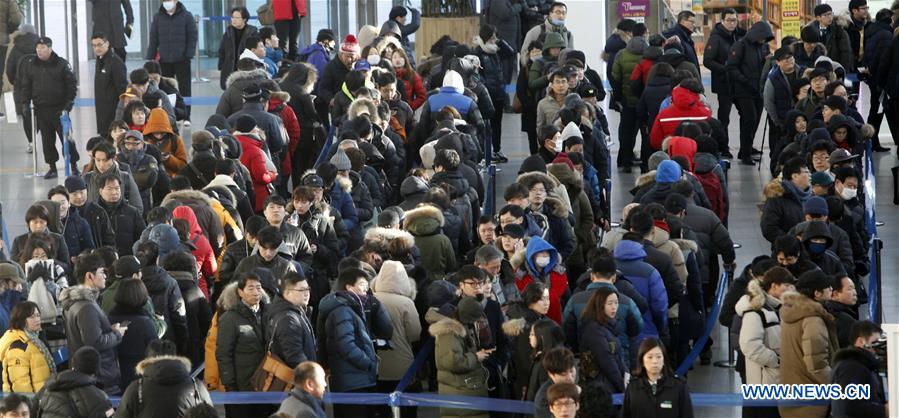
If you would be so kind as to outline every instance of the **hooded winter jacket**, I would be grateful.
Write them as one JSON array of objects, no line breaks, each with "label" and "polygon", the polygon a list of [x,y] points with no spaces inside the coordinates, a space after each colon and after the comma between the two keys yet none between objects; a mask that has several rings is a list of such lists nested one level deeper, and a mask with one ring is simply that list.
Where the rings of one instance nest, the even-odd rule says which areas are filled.
[{"label": "hooded winter jacket", "polygon": [[253,184],[253,189],[255,197],[255,202],[254,207],[257,213],[262,212],[264,203],[269,195],[268,185],[273,182],[276,177],[275,167],[264,151],[264,144],[256,134],[235,132],[235,136],[241,145],[243,151],[240,157],[240,162],[247,167],[250,172]]},{"label": "hooded winter jacket", "polygon": [[[525,261],[515,273],[516,285],[521,293],[526,286],[534,281],[538,281],[548,288],[550,293],[550,304],[547,317],[562,325],[562,310],[569,297],[568,277],[557,250],[551,244],[539,237],[535,236],[529,240],[526,248]],[[549,252],[549,263],[541,268],[536,263],[536,255],[541,252]]]},{"label": "hooded winter jacket", "polygon": [[[832,358],[838,348],[838,344],[834,319],[820,303],[796,292],[785,292],[782,297],[783,304],[780,311],[781,319],[781,365],[780,384],[827,384],[831,382],[832,370]],[[779,407],[780,415],[785,418],[793,418],[826,417],[827,406],[805,406],[803,407]]]},{"label": "hooded winter jacket", "polygon": [[386,261],[381,270],[381,274],[370,284],[375,295],[389,315],[393,329],[393,337],[390,341],[391,350],[387,350],[379,353],[380,361],[378,375],[378,380],[391,381],[400,381],[413,361],[415,354],[412,349],[412,344],[419,341],[422,331],[418,313],[414,302],[417,292],[416,283],[403,272],[396,274],[390,274],[391,270],[405,269],[401,263],[394,261]]},{"label": "hooded winter jacket", "polygon": [[[429,331],[435,339],[435,353],[438,387],[438,393],[442,395],[453,395],[486,397],[488,393],[488,371],[477,358],[476,353],[478,349],[469,333],[468,327],[457,320],[452,318],[445,318],[430,326]],[[442,408],[440,415],[444,417],[488,417],[487,413],[479,410],[463,410]]]},{"label": "hooded winter jacket", "polygon": [[774,37],[771,27],[767,22],[761,21],[753,24],[748,31],[746,35],[734,44],[727,60],[726,67],[732,93],[735,98],[761,98],[760,83],[765,60],[770,51],[768,44]]},{"label": "hooded winter jacket", "polygon": [[259,68],[247,71],[239,70],[232,73],[227,76],[225,90],[220,97],[215,113],[223,116],[227,118],[239,111],[243,108],[243,90],[253,84],[258,84],[269,79],[268,74],[265,69]]},{"label": "hooded winter jacket", "polygon": [[170,275],[176,280],[185,303],[188,334],[189,348],[185,354],[192,363],[198,365],[203,362],[203,349],[204,341],[211,324],[212,312],[208,298],[202,293],[197,284],[196,274],[192,272],[178,271],[169,271]]},{"label": "hooded winter jacket", "polygon": [[[97,380],[106,393],[120,393],[120,372],[116,348],[122,341],[122,335],[113,331],[105,313],[101,310],[97,302],[98,291],[81,285],[63,289],[59,298],[65,320],[67,343],[68,348],[73,352],[82,347],[88,345],[98,350],[100,354],[100,366],[97,373]],[[48,383],[49,389],[53,391],[53,385]]]},{"label": "hooded winter jacket", "polygon": [[208,239],[203,232],[192,209],[188,206],[179,206],[173,210],[173,218],[187,220],[190,226],[189,241],[196,249],[192,252],[197,262],[197,267],[199,274],[198,284],[204,295],[209,296],[208,285],[218,268],[215,255]]},{"label": "hooded winter jacket", "polygon": [[430,205],[424,205],[418,208],[408,211],[404,215],[403,228],[415,237],[415,244],[421,252],[422,266],[428,274],[429,280],[439,280],[445,277],[447,273],[456,270],[456,259],[450,240],[441,231],[444,221],[444,217],[440,209]]},{"label": "hooded winter jacket", "polygon": [[843,348],[835,354],[833,361],[834,365],[832,382],[843,387],[850,384],[870,385],[870,398],[855,400],[831,400],[831,416],[838,418],[886,418],[886,412],[884,406],[886,402],[884,383],[879,374],[880,359],[868,351],[857,347]]},{"label": "hooded winter jacket", "polygon": [[[629,364],[631,342],[640,332],[643,327],[642,313],[633,299],[618,291],[619,301],[619,308],[615,317],[615,333],[622,349],[621,354],[625,364]],[[563,326],[569,347],[578,347],[581,333],[581,314],[586,307],[589,300],[597,289],[604,287],[613,287],[617,289],[617,285],[621,282],[627,282],[630,286],[630,282],[624,279],[615,284],[599,282],[593,282],[588,285],[585,290],[574,293],[565,306],[563,313]]]},{"label": "hooded winter jacket", "polygon": [[[266,301],[260,301],[257,313],[253,311],[238,297],[238,302],[222,314],[218,320],[215,355],[222,383],[227,391],[253,391],[251,379],[259,364],[263,361],[266,351],[265,335],[267,326],[262,319],[268,307]],[[234,293],[238,290],[235,284]]]},{"label": "hooded winter jacket", "polygon": [[[162,162],[165,167],[168,174],[173,177],[183,168],[187,165],[187,156],[184,144],[182,138],[173,131],[168,114],[161,108],[152,109],[143,130],[146,140],[157,147],[162,154],[164,159]],[[153,133],[164,133],[163,139],[156,139]]]},{"label": "hooded winter jacket", "polygon": [[631,39],[624,50],[619,51],[615,56],[610,81],[617,96],[627,107],[636,107],[640,97],[632,91],[632,86],[629,80],[634,69],[642,59],[643,50],[647,47],[646,38],[637,36]]},{"label": "hooded winter jacket", "polygon": [[585,353],[591,353],[593,362],[598,366],[599,375],[593,380],[611,393],[624,393],[624,375],[627,369],[623,360],[621,351],[623,350],[615,331],[616,323],[615,318],[603,324],[592,318],[581,318],[580,352]]},{"label": "hooded winter jacket", "polygon": [[647,337],[657,337],[661,335],[667,335],[668,305],[669,301],[665,286],[657,270],[644,261],[646,254],[642,244],[623,239],[615,248],[614,255],[619,274],[631,282],[640,294],[646,299],[650,306],[649,310],[643,313],[643,326],[641,332],[637,338],[637,342]]},{"label": "hooded winter jacket", "polygon": [[377,383],[379,359],[372,341],[377,338],[388,339],[392,338],[393,328],[390,317],[387,312],[374,296],[367,296],[365,303],[359,296],[346,291],[338,291],[327,296],[320,302],[316,328],[316,333],[320,339],[318,357],[320,362],[328,366],[330,371],[330,385],[334,391],[342,392],[374,387]]},{"label": "hooded winter jacket", "polygon": [[116,416],[121,417],[150,418],[157,418],[183,416],[188,409],[199,404],[213,404],[208,392],[203,384],[190,376],[191,370],[191,364],[189,360],[183,357],[173,356],[160,356],[145,359],[136,366],[136,371],[140,376],[139,380],[130,384],[123,395]]},{"label": "hooded winter jacket", "polygon": [[747,287],[747,294],[742,296],[735,306],[736,314],[742,318],[739,336],[739,347],[745,358],[746,384],[780,384],[780,363],[781,329],[778,311],[781,305],[780,301],[766,293],[761,287],[758,280],[752,280]]},{"label": "hooded winter jacket", "polygon": [[33,402],[34,408],[37,412],[36,416],[47,418],[70,418],[74,416],[79,416],[89,418],[103,418],[113,416],[114,411],[106,394],[99,388],[97,378],[74,370],[66,370],[51,378],[40,392],[36,394]]},{"label": "hooded winter jacket", "polygon": [[715,24],[711,34],[706,43],[702,64],[712,72],[712,92],[721,95],[729,95],[731,89],[726,67],[726,63],[733,45],[746,34],[745,30],[737,26],[734,31],[729,32],[724,27],[720,22]]},{"label": "hooded winter jacket", "polygon": [[145,358],[146,349],[152,341],[157,340],[159,337],[151,315],[144,311],[143,306],[134,308],[116,304],[109,314],[109,321],[113,323],[121,323],[129,321],[128,330],[123,336],[122,341],[117,348],[121,379],[121,387],[127,387],[136,377],[135,366]]},{"label": "hooded winter jacket", "polygon": [[150,265],[141,269],[142,280],[146,286],[156,312],[163,316],[168,326],[167,333],[162,337],[174,341],[182,352],[186,352],[186,346],[188,339],[188,334],[185,303],[177,282],[163,269],[156,265]]},{"label": "hooded winter jacket", "polygon": [[312,324],[307,316],[307,307],[299,307],[284,299],[279,294],[269,306],[263,318],[266,328],[267,335],[265,341],[271,343],[271,351],[281,359],[289,367],[294,368],[303,361],[316,361],[316,342]]},{"label": "hooded winter jacket", "polygon": [[673,105],[659,111],[653,123],[650,133],[650,144],[653,150],[660,150],[664,139],[669,136],[674,134],[675,129],[684,121],[692,121],[707,120],[711,118],[711,110],[701,102],[699,94],[679,86],[673,89],[671,95]]},{"label": "hooded winter jacket", "polygon": [[779,180],[775,178],[766,185],[764,191],[766,199],[760,221],[763,237],[773,244],[776,239],[804,220],[803,203],[808,197],[809,192],[799,191],[789,180]]}]

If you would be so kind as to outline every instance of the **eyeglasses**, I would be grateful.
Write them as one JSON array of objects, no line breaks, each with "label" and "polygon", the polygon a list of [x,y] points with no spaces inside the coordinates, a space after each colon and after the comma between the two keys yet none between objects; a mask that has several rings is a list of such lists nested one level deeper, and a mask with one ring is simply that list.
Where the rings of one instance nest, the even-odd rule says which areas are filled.
[{"label": "eyeglasses", "polygon": [[463,284],[465,284],[469,286],[482,286],[488,282],[484,281],[466,280],[461,282]]},{"label": "eyeglasses", "polygon": [[572,400],[569,400],[565,401],[557,401],[552,404],[552,406],[562,408],[573,407],[577,405],[577,402],[576,402]]},{"label": "eyeglasses", "polygon": [[301,293],[307,293],[311,292],[311,288],[307,287],[306,288],[290,289],[285,289],[286,292],[291,291],[295,291]]}]

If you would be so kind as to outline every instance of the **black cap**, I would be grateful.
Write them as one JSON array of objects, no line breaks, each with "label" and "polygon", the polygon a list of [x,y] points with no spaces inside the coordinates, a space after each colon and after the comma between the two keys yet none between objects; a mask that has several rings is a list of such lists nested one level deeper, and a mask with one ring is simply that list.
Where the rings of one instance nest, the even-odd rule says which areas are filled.
[{"label": "black cap", "polygon": [[138,259],[133,256],[124,256],[117,259],[113,265],[113,270],[117,279],[123,279],[132,278],[134,274],[140,271],[141,265]]},{"label": "black cap", "polygon": [[75,175],[77,176],[71,176],[67,178],[64,183],[66,188],[67,192],[72,193],[77,191],[84,190],[87,188],[86,184],[82,177]]},{"label": "black cap", "polygon": [[235,128],[238,132],[247,133],[251,132],[257,125],[255,119],[251,116],[247,114],[239,116],[235,124]]},{"label": "black cap", "polygon": [[823,68],[815,68],[810,74],[808,78],[810,82],[811,81],[817,77],[824,77],[829,80],[831,72]]},{"label": "black cap", "polygon": [[318,33],[316,38],[316,42],[333,41],[335,40],[335,36],[333,31],[330,29],[324,28],[326,29],[321,29]]},{"label": "black cap", "polygon": [[242,98],[247,101],[259,101],[260,99],[265,100],[269,98],[269,92],[265,89],[261,88],[259,84],[255,83],[252,83],[245,88],[244,87]]},{"label": "black cap", "polygon": [[584,99],[589,98],[593,98],[597,97],[597,90],[595,86],[591,83],[582,83],[577,89],[577,93],[580,97]]},{"label": "black cap", "polygon": [[512,223],[513,224],[509,224],[502,228],[502,235],[508,236],[512,238],[520,239],[524,237],[525,233],[524,229],[521,225]]},{"label": "black cap", "polygon": [[324,183],[322,178],[319,175],[312,173],[305,175],[302,179],[302,185],[310,187],[324,187]]},{"label": "black cap", "polygon": [[840,110],[841,113],[845,113],[847,109],[847,101],[843,97],[835,95],[831,95],[824,100],[824,105],[834,110]]},{"label": "black cap", "polygon": [[51,38],[44,36],[37,38],[36,46],[37,45],[45,45],[49,47],[52,47],[53,42]]},{"label": "black cap", "polygon": [[774,59],[778,61],[794,56],[792,49],[789,47],[782,47],[778,49],[777,49],[774,54]]}]

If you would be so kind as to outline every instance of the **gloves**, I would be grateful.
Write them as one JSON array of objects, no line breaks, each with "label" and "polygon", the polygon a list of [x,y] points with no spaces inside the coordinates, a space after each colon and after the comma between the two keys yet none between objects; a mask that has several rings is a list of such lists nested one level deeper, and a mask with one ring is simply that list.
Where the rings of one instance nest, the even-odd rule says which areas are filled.
[{"label": "gloves", "polygon": [[39,278],[45,278],[45,280],[50,279],[50,273],[47,268],[46,263],[42,262],[37,262],[31,269],[27,276],[27,280],[30,284]]},{"label": "gloves", "polygon": [[131,37],[133,28],[131,24],[128,24],[124,29],[124,33],[126,37],[130,39]]}]

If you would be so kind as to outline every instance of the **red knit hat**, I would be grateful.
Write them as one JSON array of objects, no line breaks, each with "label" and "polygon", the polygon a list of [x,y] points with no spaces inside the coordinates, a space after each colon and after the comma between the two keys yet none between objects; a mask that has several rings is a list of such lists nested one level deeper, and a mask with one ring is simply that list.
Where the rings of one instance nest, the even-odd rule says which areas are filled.
[{"label": "red knit hat", "polygon": [[551,163],[552,164],[564,164],[568,165],[571,170],[575,169],[573,163],[568,156],[568,154],[563,152],[559,152],[556,156]]},{"label": "red knit hat", "polygon": [[355,36],[349,33],[345,38],[343,43],[341,43],[340,47],[340,51],[342,52],[360,54],[361,50],[359,43]]}]

